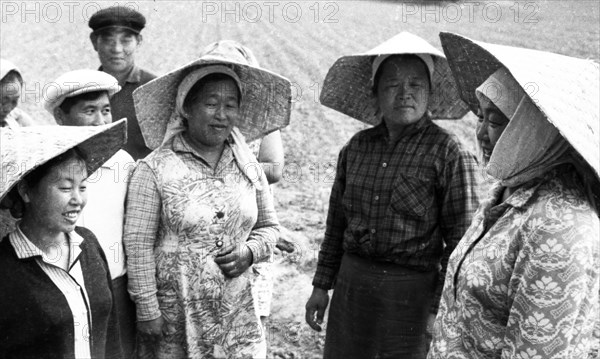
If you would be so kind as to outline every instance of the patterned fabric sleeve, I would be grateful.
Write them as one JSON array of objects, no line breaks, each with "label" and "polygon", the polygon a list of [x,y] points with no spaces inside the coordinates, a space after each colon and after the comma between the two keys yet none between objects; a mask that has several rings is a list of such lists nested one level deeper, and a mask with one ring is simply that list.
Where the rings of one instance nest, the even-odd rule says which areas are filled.
[{"label": "patterned fabric sleeve", "polygon": [[346,218],[343,211],[342,202],[342,198],[345,190],[346,176],[347,146],[341,150],[339,155],[336,174],[330,197],[328,214],[324,239],[321,245],[316,272],[312,283],[314,287],[328,290],[333,288],[334,282],[341,263],[341,259],[343,255],[343,242],[344,232],[347,226]]},{"label": "patterned fabric sleeve", "polygon": [[257,189],[256,195],[258,211],[257,221],[250,234],[246,244],[252,252],[253,258],[253,263],[258,263],[267,261],[271,258],[279,233],[279,223],[274,208],[273,198],[268,183],[264,174],[262,176],[260,189]]},{"label": "patterned fabric sleeve", "polygon": [[441,298],[449,258],[470,225],[474,214],[479,206],[477,171],[477,164],[472,154],[460,148],[454,159],[447,162],[442,178],[442,202],[440,216],[440,226],[445,245],[444,251],[441,261],[441,268],[431,309],[431,313],[436,314]]},{"label": "patterned fabric sleeve", "polygon": [[586,358],[589,338],[584,338],[579,342],[573,342],[573,338],[585,337],[580,333],[590,333],[594,320],[588,320],[594,312],[595,301],[586,300],[598,292],[598,248],[590,238],[594,238],[599,230],[597,222],[556,203],[549,203],[544,207],[549,210],[549,218],[536,217],[534,212],[523,232],[525,239],[521,250],[517,255],[509,290],[515,293],[508,317],[502,358],[546,358],[550,359],[567,358],[571,359]]},{"label": "patterned fabric sleeve", "polygon": [[128,189],[128,195],[126,207],[126,216],[124,231],[124,243],[127,256],[128,290],[136,305],[137,317],[138,321],[146,321],[155,319],[161,316],[156,295],[157,289],[155,278],[156,265],[154,259],[154,245],[159,228],[161,208],[161,200],[153,172],[145,162],[139,162],[131,177]]}]

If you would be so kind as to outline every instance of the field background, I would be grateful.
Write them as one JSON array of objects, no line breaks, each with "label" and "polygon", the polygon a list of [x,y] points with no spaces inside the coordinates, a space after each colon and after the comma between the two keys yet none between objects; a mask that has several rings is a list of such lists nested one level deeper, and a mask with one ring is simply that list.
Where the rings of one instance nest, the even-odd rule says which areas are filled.
[{"label": "field background", "polygon": [[[49,2],[0,1],[0,57],[13,60],[21,69],[26,82],[22,108],[39,119],[51,120],[41,105],[41,89],[65,71],[82,68],[96,68],[99,64],[88,37],[87,20],[94,11],[117,3],[138,8],[147,18],[147,28],[143,30],[144,41],[137,54],[137,64],[158,74],[163,74],[195,59],[203,46],[220,39],[238,40],[252,49],[263,67],[288,77],[294,84],[291,125],[282,131],[287,163],[283,180],[275,187],[276,205],[285,236],[296,243],[296,253],[278,255],[275,262],[276,279],[273,311],[269,324],[270,358],[319,358],[325,335],[313,332],[304,323],[304,305],[312,288],[310,284],[315,267],[319,244],[322,239],[330,189],[338,151],[353,134],[366,126],[357,121],[321,106],[318,102],[319,90],[328,69],[339,56],[363,52],[402,31],[410,31],[426,39],[441,50],[438,34],[441,30],[455,32],[483,41],[544,50],[598,61],[600,52],[599,1],[402,2],[398,1],[247,1]],[[459,121],[440,121],[441,125],[456,133],[470,148],[474,150],[474,120],[472,114]]]}]

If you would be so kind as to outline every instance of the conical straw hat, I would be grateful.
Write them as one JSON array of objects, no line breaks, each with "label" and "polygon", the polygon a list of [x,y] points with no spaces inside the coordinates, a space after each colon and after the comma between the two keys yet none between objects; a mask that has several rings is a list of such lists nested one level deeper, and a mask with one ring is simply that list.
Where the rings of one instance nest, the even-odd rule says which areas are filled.
[{"label": "conical straw hat", "polygon": [[363,122],[375,125],[381,121],[376,115],[376,101],[373,95],[371,79],[373,62],[378,55],[427,54],[433,58],[435,70],[431,79],[432,94],[430,96],[428,108],[431,112],[433,119],[455,119],[462,118],[469,110],[460,98],[449,67],[443,53],[421,38],[408,32],[403,32],[363,54],[340,57],[329,70],[324,82],[320,98],[320,102],[324,105]]},{"label": "conical straw hat", "polygon": [[169,120],[176,108],[176,98],[179,85],[186,76],[197,69],[210,65],[223,65],[232,69],[239,78],[242,86],[242,97],[240,117],[240,122],[237,126],[248,141],[254,140],[289,124],[291,109],[291,84],[288,79],[264,69],[249,65],[243,55],[229,47],[217,47],[211,52],[188,64],[151,81],[135,90],[133,95],[138,121],[146,144],[149,148],[154,149],[160,146],[166,133]]},{"label": "conical straw hat", "polygon": [[455,77],[462,97],[475,112],[478,107],[475,89],[500,67],[505,67],[546,117],[594,170],[596,177],[600,181],[600,73],[598,64],[592,61],[570,57],[548,52],[479,42],[453,33],[442,32],[440,36],[443,48]]},{"label": "conical straw hat", "polygon": [[16,129],[0,129],[1,176],[0,185],[0,199],[4,197],[23,177],[39,166],[75,147],[77,147],[85,153],[88,158],[86,164],[88,175],[92,174],[121,148],[126,141],[126,119],[111,124],[99,126],[40,126],[24,127]]}]

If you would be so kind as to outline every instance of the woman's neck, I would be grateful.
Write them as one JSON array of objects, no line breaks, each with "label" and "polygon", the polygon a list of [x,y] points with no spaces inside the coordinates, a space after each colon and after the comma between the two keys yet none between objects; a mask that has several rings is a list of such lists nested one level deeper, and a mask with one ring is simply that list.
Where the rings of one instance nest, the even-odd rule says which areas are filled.
[{"label": "woman's neck", "polygon": [[47,254],[51,253],[53,249],[64,247],[66,243],[68,248],[68,238],[65,233],[61,232],[50,231],[37,223],[35,220],[25,215],[19,225],[19,227],[28,240],[30,241],[43,252]]},{"label": "woman's neck", "polygon": [[225,146],[224,142],[218,145],[214,146],[207,146],[195,140],[190,136],[186,133],[184,135],[187,142],[193,147],[210,166],[212,168],[216,168],[217,163],[220,159]]}]

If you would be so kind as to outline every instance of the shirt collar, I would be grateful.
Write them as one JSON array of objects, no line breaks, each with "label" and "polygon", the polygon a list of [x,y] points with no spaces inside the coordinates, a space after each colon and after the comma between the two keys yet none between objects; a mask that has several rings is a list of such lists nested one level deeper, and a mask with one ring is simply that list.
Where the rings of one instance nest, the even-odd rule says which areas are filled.
[{"label": "shirt collar", "polygon": [[[125,79],[124,83],[118,84],[122,86],[125,83],[131,83],[136,84],[134,83],[139,83],[141,80],[141,69],[137,66],[134,64],[132,68]],[[101,65],[98,70],[103,72],[103,68]]]},{"label": "shirt collar", "polygon": [[[430,125],[431,121],[427,115],[425,115],[416,122],[406,126],[399,139],[419,132]],[[381,123],[374,127],[372,134],[375,136],[382,136],[389,139],[389,133],[384,120],[382,119]]]},{"label": "shirt collar", "polygon": [[[53,264],[52,261],[47,259],[43,251],[32,243],[21,230],[19,225],[17,225],[15,230],[9,235],[10,242],[14,249],[16,254],[19,259],[24,259],[36,257],[40,257],[45,263]],[[74,231],[67,233],[69,240],[70,249],[69,269],[77,259],[81,253],[81,247],[80,247],[84,240],[81,236]]]},{"label": "shirt collar", "polygon": [[[539,177],[534,179],[518,187],[502,204],[519,209],[523,209],[534,195],[539,187],[541,185],[556,175],[556,168]],[[500,184],[500,182],[496,182],[490,190],[491,195],[490,196],[491,200],[487,207],[493,207],[494,204],[498,202],[502,195],[505,187]]]},{"label": "shirt collar", "polygon": [[[202,154],[193,147],[185,138],[184,133],[186,132],[182,132],[173,137],[172,148],[174,152],[180,152],[189,153],[196,157],[201,159],[206,162],[208,162],[204,158]],[[226,159],[230,150],[230,146],[235,142],[230,134],[226,140],[226,144],[224,152],[221,159],[222,160]]]},{"label": "shirt collar", "polygon": [[6,126],[7,128],[14,129],[21,127],[17,121],[16,122],[15,115],[17,111],[17,110],[15,107],[15,109],[6,115],[5,119],[0,121],[2,123],[2,127]]}]

